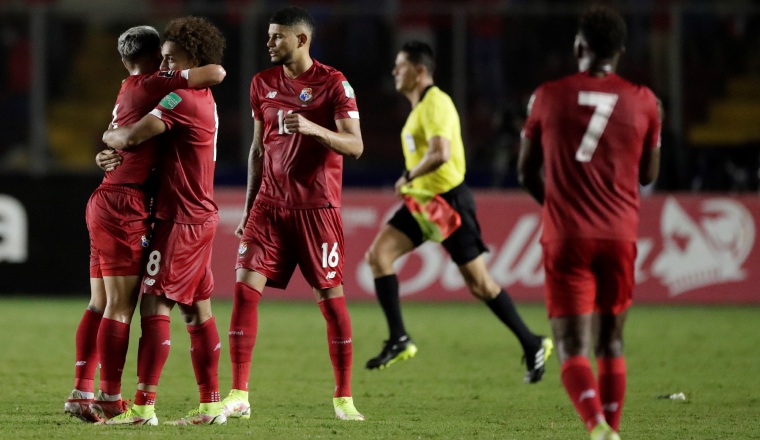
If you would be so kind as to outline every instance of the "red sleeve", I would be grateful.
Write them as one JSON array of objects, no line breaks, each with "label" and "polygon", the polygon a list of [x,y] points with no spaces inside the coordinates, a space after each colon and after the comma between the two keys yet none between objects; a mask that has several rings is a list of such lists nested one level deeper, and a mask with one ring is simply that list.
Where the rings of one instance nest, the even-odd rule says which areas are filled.
[{"label": "red sleeve", "polygon": [[356,102],[354,90],[341,72],[336,72],[331,76],[333,83],[332,93],[333,113],[334,120],[346,119],[350,118],[357,119],[359,118],[358,108]]},{"label": "red sleeve", "polygon": [[533,94],[530,99],[527,108],[527,112],[528,116],[524,125],[522,136],[532,140],[540,139],[541,135],[541,126],[540,122],[543,104],[543,96],[542,89],[540,86]]},{"label": "red sleeve", "polygon": [[181,71],[158,71],[149,77],[142,83],[142,87],[152,95],[157,97],[165,95],[177,89],[183,89],[188,87],[188,81],[181,75]]},{"label": "red sleeve", "polygon": [[263,121],[259,99],[259,95],[256,91],[256,84],[257,76],[254,76],[251,82],[250,91],[250,102],[252,113],[252,118],[257,121]]}]

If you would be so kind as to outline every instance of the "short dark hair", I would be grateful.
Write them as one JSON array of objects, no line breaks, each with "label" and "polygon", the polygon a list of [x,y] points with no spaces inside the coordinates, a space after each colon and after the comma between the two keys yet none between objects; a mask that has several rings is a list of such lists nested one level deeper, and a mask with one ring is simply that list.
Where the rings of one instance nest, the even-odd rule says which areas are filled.
[{"label": "short dark hair", "polygon": [[316,26],[313,18],[307,10],[296,6],[288,6],[277,11],[269,18],[269,24],[276,24],[286,26],[291,26],[302,25],[307,27],[311,34],[312,40],[316,31]]},{"label": "short dark hair", "polygon": [[584,12],[580,20],[579,31],[583,36],[588,44],[590,50],[595,53],[597,57],[604,58],[608,58],[613,56],[623,48],[627,35],[627,28],[622,16],[617,12],[607,7],[598,5],[591,7]]},{"label": "short dark hair", "polygon": [[122,33],[118,39],[117,48],[121,57],[128,61],[134,61],[146,54],[152,53],[154,54],[160,51],[161,43],[161,39],[157,30],[150,26],[135,26]]},{"label": "short dark hair", "polygon": [[200,66],[211,64],[221,64],[223,54],[226,44],[225,39],[220,30],[206,18],[200,17],[189,16],[172,20],[167,26],[164,33],[165,41],[170,41],[177,44],[184,49],[194,58],[198,61]]},{"label": "short dark hair", "polygon": [[420,41],[412,40],[403,44],[401,51],[407,54],[407,58],[412,64],[419,65],[424,65],[427,69],[430,76],[432,76],[436,68],[434,53],[432,47],[427,43]]}]

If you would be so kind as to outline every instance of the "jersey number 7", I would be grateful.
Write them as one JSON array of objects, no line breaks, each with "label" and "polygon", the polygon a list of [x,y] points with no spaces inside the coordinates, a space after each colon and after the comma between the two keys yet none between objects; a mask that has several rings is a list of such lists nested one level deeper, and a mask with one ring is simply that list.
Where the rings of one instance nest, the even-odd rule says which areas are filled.
[{"label": "jersey number 7", "polygon": [[619,95],[599,92],[592,92],[580,91],[578,97],[578,105],[594,106],[595,110],[590,120],[582,140],[576,152],[575,159],[580,162],[589,162],[595,151],[616,103]]}]

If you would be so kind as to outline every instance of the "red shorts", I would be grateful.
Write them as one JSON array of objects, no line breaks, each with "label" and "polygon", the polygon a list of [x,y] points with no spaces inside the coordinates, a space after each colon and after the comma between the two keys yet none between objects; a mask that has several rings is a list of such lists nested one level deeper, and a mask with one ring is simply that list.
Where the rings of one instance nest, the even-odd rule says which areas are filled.
[{"label": "red shorts", "polygon": [[543,244],[546,285],[547,310],[550,318],[591,313],[595,311],[605,314],[619,314],[626,310],[632,303],[634,280],[634,265],[637,251],[635,242],[616,240],[586,239],[564,239]]},{"label": "red shorts", "polygon": [[90,278],[99,278],[103,276],[129,276],[141,274],[144,251],[148,247],[150,237],[149,202],[143,191],[120,185],[101,185],[94,192],[88,202],[86,210],[86,221],[90,236]]},{"label": "red shorts", "polygon": [[162,295],[176,302],[189,305],[210,298],[214,285],[211,265],[212,245],[218,222],[218,215],[202,224],[182,224],[164,220],[157,220],[154,227],[153,242],[147,258],[142,286],[142,294]]},{"label": "red shorts", "polygon": [[314,288],[325,289],[335,287],[342,284],[344,257],[344,243],[342,219],[338,208],[292,209],[277,207],[262,203],[253,204],[239,248],[236,268],[245,268],[260,273],[268,279],[267,285],[282,289],[286,288],[297,264],[307,282]]}]

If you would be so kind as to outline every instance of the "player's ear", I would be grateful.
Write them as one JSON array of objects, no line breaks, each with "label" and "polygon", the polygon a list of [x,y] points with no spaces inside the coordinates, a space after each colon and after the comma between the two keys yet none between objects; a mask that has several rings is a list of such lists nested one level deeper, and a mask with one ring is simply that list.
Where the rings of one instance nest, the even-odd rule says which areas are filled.
[{"label": "player's ear", "polygon": [[299,42],[298,43],[298,47],[304,46],[307,45],[309,37],[308,36],[306,33],[299,33],[297,36]]}]

